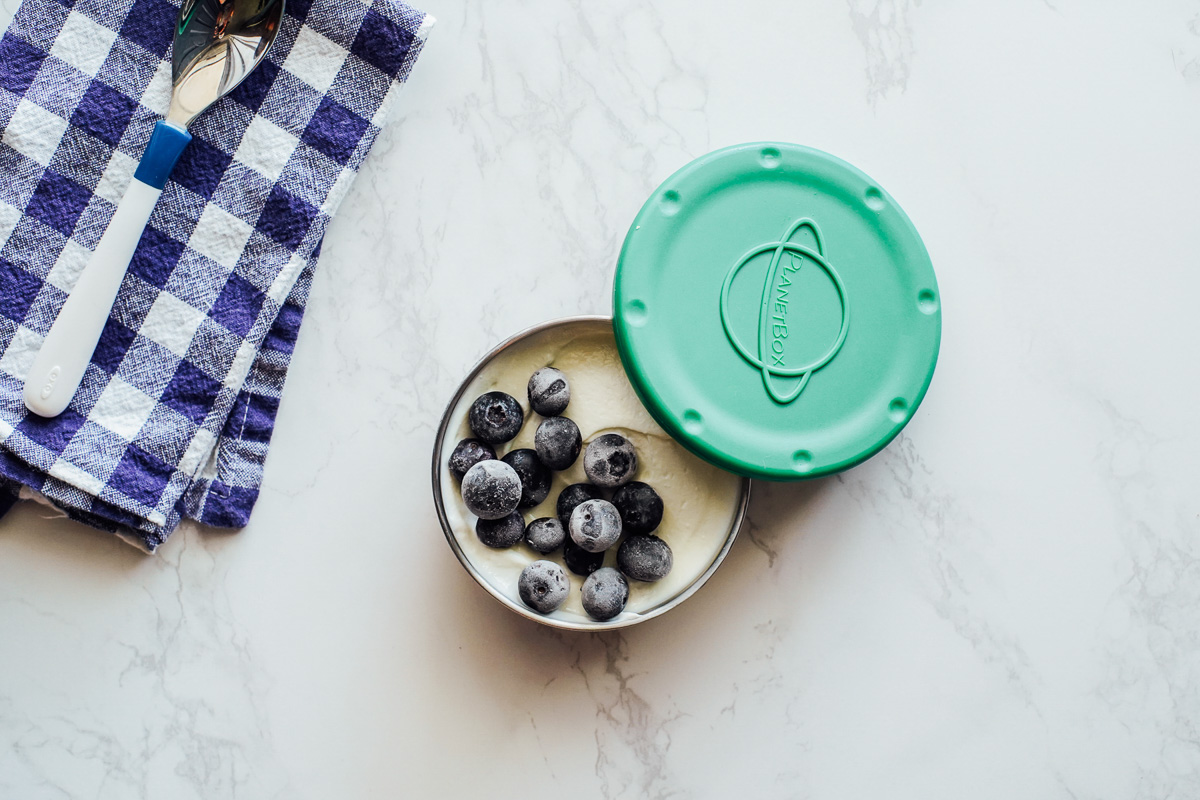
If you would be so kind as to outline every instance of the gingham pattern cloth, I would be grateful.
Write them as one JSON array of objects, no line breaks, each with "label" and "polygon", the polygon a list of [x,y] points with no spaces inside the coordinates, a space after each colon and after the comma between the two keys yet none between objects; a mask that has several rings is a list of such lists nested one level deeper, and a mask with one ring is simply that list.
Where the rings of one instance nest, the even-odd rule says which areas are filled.
[{"label": "gingham pattern cloth", "polygon": [[171,87],[170,50],[178,0],[24,0],[0,43],[0,427],[0,483],[58,507],[74,518],[124,535],[152,552],[185,517],[221,527],[244,526],[254,505],[284,381],[325,228],[360,167],[416,58],[432,19],[395,0],[288,0],[280,31],[266,59],[233,93],[202,114],[142,237],[81,387],[63,415],[47,420],[26,412],[21,398],[24,377],[42,340],[113,214],[154,128],[169,106]]}]

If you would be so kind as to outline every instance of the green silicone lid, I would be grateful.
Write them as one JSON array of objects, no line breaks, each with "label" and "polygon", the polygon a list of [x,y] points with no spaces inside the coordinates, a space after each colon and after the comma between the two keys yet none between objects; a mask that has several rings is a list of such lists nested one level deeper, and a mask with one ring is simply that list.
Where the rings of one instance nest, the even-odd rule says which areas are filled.
[{"label": "green silicone lid", "polygon": [[723,469],[755,478],[789,480],[828,475],[858,464],[883,448],[906,424],[924,396],[934,370],[940,342],[940,299],[929,255],[910,220],[892,198],[864,173],[827,153],[792,144],[752,143],[721,149],[692,162],[666,180],[639,212],[621,250],[615,278],[614,325],[618,347],[634,389],[659,424],[686,448]]}]

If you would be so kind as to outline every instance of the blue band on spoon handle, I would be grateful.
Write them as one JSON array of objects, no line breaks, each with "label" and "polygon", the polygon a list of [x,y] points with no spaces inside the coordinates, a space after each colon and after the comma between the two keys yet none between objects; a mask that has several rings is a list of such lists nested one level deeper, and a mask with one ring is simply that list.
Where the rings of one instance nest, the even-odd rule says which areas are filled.
[{"label": "blue band on spoon handle", "polygon": [[192,139],[191,133],[161,120],[156,123],[154,131],[134,175],[136,179],[157,189],[162,189],[185,147]]}]

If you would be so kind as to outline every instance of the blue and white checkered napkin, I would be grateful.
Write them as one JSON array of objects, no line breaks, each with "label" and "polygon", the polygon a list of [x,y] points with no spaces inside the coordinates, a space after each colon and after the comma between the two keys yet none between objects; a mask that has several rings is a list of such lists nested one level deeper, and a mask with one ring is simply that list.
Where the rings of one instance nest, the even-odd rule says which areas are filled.
[{"label": "blue and white checkered napkin", "polygon": [[168,109],[171,87],[169,53],[179,0],[24,0],[0,44],[0,453],[0,484],[57,506],[74,518],[121,534],[153,551],[184,517],[227,528],[245,525],[256,498],[281,392],[323,235],[418,55],[432,19],[395,0],[288,0],[280,33],[263,64],[237,89],[194,122],[193,135],[149,222],[79,392],[62,416],[46,420],[26,412],[22,402],[22,381],[43,338],[115,210],[155,125]]}]

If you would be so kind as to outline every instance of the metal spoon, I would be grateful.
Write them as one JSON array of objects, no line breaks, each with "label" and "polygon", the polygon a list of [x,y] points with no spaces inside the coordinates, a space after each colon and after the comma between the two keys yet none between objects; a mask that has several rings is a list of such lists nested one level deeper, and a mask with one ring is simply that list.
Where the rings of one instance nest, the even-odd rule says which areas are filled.
[{"label": "metal spoon", "polygon": [[45,417],[56,417],[66,408],[79,386],[111,310],[131,258],[168,177],[191,137],[186,128],[198,115],[238,85],[261,62],[278,33],[285,0],[183,0],[175,30],[172,59],[173,91],[167,118],[158,122],[129,186],[103,236],[50,329],[25,379],[23,398],[28,410]]}]

